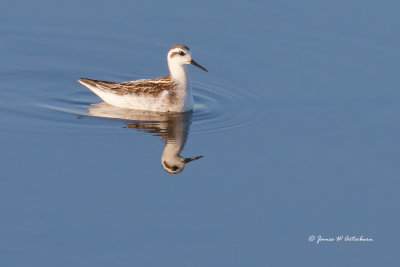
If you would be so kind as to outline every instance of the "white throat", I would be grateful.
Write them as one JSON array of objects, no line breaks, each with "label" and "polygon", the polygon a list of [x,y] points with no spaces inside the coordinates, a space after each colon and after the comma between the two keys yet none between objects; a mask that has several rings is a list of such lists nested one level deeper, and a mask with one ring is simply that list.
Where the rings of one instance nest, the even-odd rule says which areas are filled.
[{"label": "white throat", "polygon": [[169,60],[168,65],[170,72],[171,77],[176,81],[178,85],[177,90],[177,94],[179,99],[183,106],[182,107],[182,111],[188,111],[193,109],[193,98],[191,88],[189,83],[187,71],[184,65],[178,63],[170,62]]},{"label": "white throat", "polygon": [[170,71],[171,76],[181,85],[185,84],[186,85],[188,81],[187,72],[185,66],[178,63],[170,62],[168,62],[168,66]]}]

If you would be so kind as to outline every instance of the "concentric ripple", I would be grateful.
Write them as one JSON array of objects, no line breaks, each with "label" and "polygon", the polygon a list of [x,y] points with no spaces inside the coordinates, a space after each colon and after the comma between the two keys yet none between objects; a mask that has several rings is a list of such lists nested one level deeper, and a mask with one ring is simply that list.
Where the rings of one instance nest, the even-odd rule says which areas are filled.
[{"label": "concentric ripple", "polygon": [[263,103],[261,97],[256,95],[250,91],[218,83],[212,83],[196,82],[193,82],[194,103],[195,101],[193,124],[193,132],[213,132],[224,131],[247,126],[251,124],[256,123],[261,116],[261,106]]},{"label": "concentric ripple", "polygon": [[[56,71],[14,71],[16,72],[0,73],[5,84],[0,84],[3,88],[9,86],[17,87],[9,91],[3,90],[2,100],[9,98],[10,102],[2,104],[2,109],[7,113],[36,120],[36,126],[47,122],[53,125],[50,129],[70,132],[79,132],[84,128],[94,128],[97,133],[108,132],[126,122],[120,119],[96,118],[88,114],[88,109],[101,101],[97,96],[76,82],[77,75],[75,71],[61,73]],[[261,115],[262,106],[263,102],[260,97],[247,90],[237,88],[214,82],[210,83],[192,81],[195,105],[192,119],[191,134],[202,133],[208,133],[231,130],[239,127],[243,127],[256,122]],[[128,75],[112,75],[109,79],[120,80],[129,80]],[[19,99],[19,104],[11,103],[14,97]],[[15,85],[14,81],[18,81]]]},{"label": "concentric ripple", "polygon": [[[2,129],[15,130],[17,126],[23,128],[23,132],[46,132],[53,131],[65,133],[80,133],[84,130],[93,129],[92,133],[115,133],[115,129],[124,125],[126,121],[119,119],[113,119],[99,118],[89,115],[88,110],[101,101],[97,96],[76,81],[81,75],[108,80],[122,81],[144,78],[140,75],[121,73],[109,73],[109,69],[115,69],[119,61],[126,61],[126,54],[120,53],[111,67],[107,64],[112,58],[110,57],[99,65],[94,55],[101,53],[86,54],[94,48],[93,44],[101,43],[104,50],[111,51],[117,47],[125,51],[131,51],[132,46],[149,50],[159,51],[158,44],[147,42],[130,37],[117,35],[112,38],[101,34],[84,35],[77,33],[69,33],[68,39],[80,41],[65,43],[66,35],[52,32],[34,32],[35,39],[23,32],[11,32],[6,35],[23,43],[31,43],[35,46],[48,48],[47,52],[37,58],[44,66],[37,66],[37,64],[27,65],[25,69],[19,69],[17,65],[7,71],[0,72],[0,112],[8,115],[9,119],[3,122]],[[229,85],[229,80],[225,83],[210,81],[205,82],[191,81],[193,90],[195,106],[190,130],[191,134],[227,131],[240,127],[244,127],[257,122],[265,108],[261,106],[264,102],[260,96],[256,95],[248,88],[239,88]],[[71,53],[65,55],[61,52],[65,49]],[[87,64],[81,64],[84,60]]]}]

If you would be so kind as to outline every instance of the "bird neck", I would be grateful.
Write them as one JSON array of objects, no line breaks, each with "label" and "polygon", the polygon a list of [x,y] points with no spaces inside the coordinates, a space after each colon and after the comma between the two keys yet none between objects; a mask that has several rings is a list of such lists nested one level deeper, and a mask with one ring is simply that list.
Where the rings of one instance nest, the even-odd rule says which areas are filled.
[{"label": "bird neck", "polygon": [[184,65],[176,64],[169,62],[168,65],[170,72],[170,74],[175,81],[181,86],[182,86],[186,87],[188,80],[187,73],[186,69]]},{"label": "bird neck", "polygon": [[191,88],[188,79],[188,75],[186,69],[184,65],[170,63],[169,61],[168,65],[170,72],[171,77],[177,84],[177,91],[176,91],[178,99],[182,106],[180,111],[188,111],[193,109],[193,98]]}]

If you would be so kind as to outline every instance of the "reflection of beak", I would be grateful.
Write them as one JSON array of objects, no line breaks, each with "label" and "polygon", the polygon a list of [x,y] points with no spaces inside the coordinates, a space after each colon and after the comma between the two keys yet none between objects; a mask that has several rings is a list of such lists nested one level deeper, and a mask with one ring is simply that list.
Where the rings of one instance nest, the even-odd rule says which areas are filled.
[{"label": "reflection of beak", "polygon": [[183,162],[186,163],[199,159],[203,157],[204,156],[196,156],[198,157],[187,158],[183,158]]},{"label": "reflection of beak", "polygon": [[190,61],[190,65],[191,64],[203,70],[204,71],[208,72],[208,70],[200,65],[195,61],[193,59]]}]

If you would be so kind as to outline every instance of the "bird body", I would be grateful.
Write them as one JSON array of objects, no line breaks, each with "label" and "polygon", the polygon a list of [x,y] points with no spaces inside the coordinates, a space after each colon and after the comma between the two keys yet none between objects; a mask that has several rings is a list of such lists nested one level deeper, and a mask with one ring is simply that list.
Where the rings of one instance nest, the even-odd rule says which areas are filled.
[{"label": "bird body", "polygon": [[186,112],[193,109],[193,100],[192,91],[189,82],[186,68],[185,67],[186,64],[192,64],[200,68],[205,71],[207,70],[194,61],[191,57],[189,48],[183,45],[173,45],[170,49],[167,55],[168,66],[171,74],[159,78],[151,79],[145,79],[123,82],[112,82],[82,78],[78,81],[82,84],[87,87],[107,103],[117,107],[160,112]]}]

